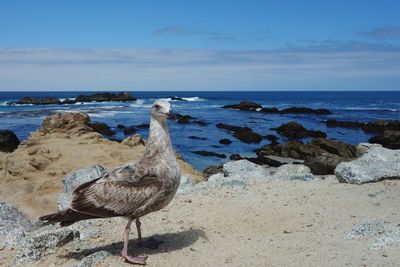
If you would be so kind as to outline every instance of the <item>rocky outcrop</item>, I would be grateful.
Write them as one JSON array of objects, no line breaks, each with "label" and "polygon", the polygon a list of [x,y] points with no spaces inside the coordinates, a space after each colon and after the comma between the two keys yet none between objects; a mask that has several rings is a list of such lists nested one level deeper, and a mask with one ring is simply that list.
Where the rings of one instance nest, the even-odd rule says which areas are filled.
[{"label": "rocky outcrop", "polygon": [[251,128],[232,125],[221,123],[216,124],[217,128],[224,129],[232,133],[234,137],[245,143],[259,143],[262,141],[263,137],[257,133],[252,130]]},{"label": "rocky outcrop", "polygon": [[326,133],[319,131],[309,130],[305,128],[300,124],[296,122],[292,121],[285,124],[283,124],[277,128],[273,128],[273,130],[275,130],[280,134],[287,137],[295,139],[300,139],[308,137],[320,138],[324,138],[326,137]]},{"label": "rocky outcrop", "polygon": [[233,142],[229,139],[225,139],[227,138],[223,139],[220,139],[219,142],[221,144],[228,145],[232,143]]},{"label": "rocky outcrop", "polygon": [[203,170],[204,175],[208,178],[209,177],[212,175],[223,171],[223,166],[221,165],[211,165],[213,166],[209,166]]},{"label": "rocky outcrop", "polygon": [[310,168],[306,166],[299,164],[286,164],[279,167],[272,177],[273,179],[282,180],[299,180],[306,181],[313,180],[315,177],[311,172]]},{"label": "rocky outcrop", "polygon": [[226,158],[226,155],[208,151],[192,151],[192,153],[197,154],[203,156],[213,157]]},{"label": "rocky outcrop", "polygon": [[37,105],[41,105],[58,104],[62,104],[62,103],[59,99],[52,97],[38,98],[28,97],[24,97],[22,98],[16,102],[14,103],[19,104]]},{"label": "rocky outcrop", "polygon": [[396,131],[400,131],[400,120],[379,120],[371,122],[366,123],[355,121],[340,121],[333,119],[328,119],[325,124],[329,127],[355,128],[359,128],[366,132],[375,133],[381,133],[388,130]]},{"label": "rocky outcrop", "polygon": [[120,102],[135,101],[138,99],[137,98],[133,96],[128,92],[122,92],[117,94],[111,93],[98,93],[90,95],[79,95],[75,100],[75,102],[106,102],[115,101]]},{"label": "rocky outcrop", "polygon": [[307,114],[324,115],[328,115],[333,113],[326,109],[315,109],[304,107],[292,107],[280,110],[278,108],[274,107],[264,107],[261,105],[257,103],[249,101],[243,101],[238,104],[236,104],[226,105],[221,108],[231,109],[235,109],[243,111],[254,111],[263,113],[280,114]]},{"label": "rocky outcrop", "polygon": [[387,148],[394,149],[400,149],[400,131],[386,130],[380,134],[369,139],[369,142],[372,143],[377,143]]},{"label": "rocky outcrop", "polygon": [[368,152],[369,149],[373,147],[382,147],[382,145],[378,144],[362,143],[361,143],[357,145],[356,150],[356,157],[360,157]]},{"label": "rocky outcrop", "polygon": [[17,148],[20,143],[20,142],[15,133],[9,130],[0,130],[0,151],[4,152],[8,152],[8,153],[12,152]]},{"label": "rocky outcrop", "polygon": [[122,141],[121,144],[131,147],[135,147],[139,145],[143,145],[144,146],[146,142],[145,141],[140,134],[134,134],[136,135],[129,136]]},{"label": "rocky outcrop", "polygon": [[[355,147],[351,145],[342,142],[329,139],[317,138],[307,144],[297,141],[292,141],[276,145],[266,145],[256,151],[257,155],[260,160],[264,160],[265,156],[274,155],[278,156],[306,160],[305,165],[311,169],[313,173],[321,175],[326,174],[333,174],[333,171],[337,163],[344,161],[348,161],[355,158]],[[328,159],[336,159],[335,161]]]},{"label": "rocky outcrop", "polygon": [[259,104],[254,102],[248,101],[242,101],[238,104],[226,105],[221,108],[230,109],[237,109],[243,111],[258,111],[262,109],[262,105]]},{"label": "rocky outcrop", "polygon": [[187,100],[177,96],[167,96],[166,99],[169,99],[175,101],[187,101]]},{"label": "rocky outcrop", "polygon": [[130,135],[136,133],[137,129],[136,130],[135,126],[129,126],[131,127],[127,127],[123,129],[123,133],[126,135]]},{"label": "rocky outcrop", "polygon": [[85,113],[57,113],[45,118],[42,124],[40,131],[45,134],[58,132],[63,133],[67,133],[72,130],[77,133],[79,132],[82,133],[88,132],[92,132],[93,130],[90,125],[90,120],[89,116]]},{"label": "rocky outcrop", "polygon": [[340,163],[336,168],[334,172],[340,182],[343,182],[355,184],[360,184],[372,182],[376,182],[387,179],[400,179],[400,150],[393,150],[380,147],[372,147],[363,155],[359,158],[353,161]]},{"label": "rocky outcrop", "polygon": [[14,207],[9,204],[4,202],[0,202],[0,236],[8,235],[10,233],[18,229],[24,231],[31,231],[33,228],[33,224],[19,211]]},{"label": "rocky outcrop", "polygon": [[103,135],[107,135],[109,136],[114,135],[117,133],[114,131],[105,123],[96,122],[91,124],[90,125],[94,131]]},{"label": "rocky outcrop", "polygon": [[259,165],[253,163],[247,160],[243,159],[244,160],[232,161],[228,162],[223,165],[223,172],[225,177],[234,176],[238,176],[242,178],[264,179],[270,175],[267,169]]}]

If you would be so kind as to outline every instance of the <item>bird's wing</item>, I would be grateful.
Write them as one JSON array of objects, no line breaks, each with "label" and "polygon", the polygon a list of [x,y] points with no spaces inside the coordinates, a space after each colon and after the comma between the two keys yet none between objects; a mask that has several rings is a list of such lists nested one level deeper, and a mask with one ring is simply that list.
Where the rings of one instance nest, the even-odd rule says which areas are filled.
[{"label": "bird's wing", "polygon": [[160,190],[161,182],[151,171],[143,167],[136,165],[128,164],[109,171],[99,178],[83,184],[74,190],[71,208],[79,212],[99,217],[105,217],[124,216],[133,214],[135,210],[142,206]]}]

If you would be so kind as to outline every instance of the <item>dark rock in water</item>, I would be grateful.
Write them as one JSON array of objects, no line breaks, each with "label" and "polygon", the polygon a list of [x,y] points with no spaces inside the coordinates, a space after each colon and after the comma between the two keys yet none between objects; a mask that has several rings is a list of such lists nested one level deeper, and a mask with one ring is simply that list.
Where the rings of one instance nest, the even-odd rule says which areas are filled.
[{"label": "dark rock in water", "polygon": [[299,139],[309,137],[320,138],[318,137],[324,138],[326,137],[326,133],[319,131],[309,130],[305,128],[300,124],[296,122],[292,121],[290,122],[282,125],[275,129],[278,133],[284,136],[291,138]]},{"label": "dark rock in water", "polygon": [[[308,164],[311,170],[320,173],[329,174],[333,174],[332,167],[334,170],[334,165],[340,162],[352,160],[356,157],[356,148],[353,146],[339,141],[321,138],[316,138],[307,144],[297,141],[292,141],[277,145],[266,145],[256,151],[258,158],[268,161],[265,157],[270,155],[274,155],[282,157],[287,157],[297,159],[301,159],[307,161],[311,161]],[[313,161],[311,159],[318,158]],[[338,156],[336,159],[335,155]]]},{"label": "dark rock in water", "polygon": [[202,140],[205,141],[203,140],[208,140],[208,138],[202,137],[193,136],[189,136],[188,138],[196,140]]},{"label": "dark rock in water", "polygon": [[78,96],[75,100],[75,102],[103,102],[116,101],[120,102],[133,101],[137,100],[137,98],[133,96],[128,92],[122,92],[117,94],[111,93],[98,93],[91,95],[82,95]]},{"label": "dark rock in water", "polygon": [[14,132],[13,132],[9,130],[0,130],[0,151],[7,152],[11,153],[12,152],[17,148],[20,143],[20,142]]},{"label": "dark rock in water", "polygon": [[226,105],[221,108],[232,109],[237,109],[245,111],[257,111],[257,109],[262,109],[262,106],[259,104],[254,102],[248,101],[242,101],[238,104]]},{"label": "dark rock in water", "polygon": [[145,123],[137,125],[134,127],[142,129],[147,129],[151,126],[148,124]]},{"label": "dark rock in water", "polygon": [[170,100],[181,101],[188,101],[180,97],[174,96],[169,96],[165,98],[167,98],[172,99]]},{"label": "dark rock in water", "polygon": [[64,100],[63,100],[61,104],[74,104],[77,102],[74,100],[70,99],[66,99]]},{"label": "dark rock in water", "polygon": [[218,173],[223,172],[223,165],[212,165],[210,166],[209,166],[203,170],[203,174],[204,173],[206,177],[208,177],[214,174]]},{"label": "dark rock in water", "polygon": [[380,134],[369,139],[369,142],[372,143],[377,143],[387,148],[394,149],[400,149],[400,131],[396,131],[388,130]]},{"label": "dark rock in water", "polygon": [[278,144],[277,140],[280,139],[276,136],[271,134],[267,135],[266,134],[265,139],[266,139],[272,142],[270,143],[272,144]]},{"label": "dark rock in water", "polygon": [[233,142],[229,139],[223,139],[219,140],[219,143],[222,144],[228,145],[232,143]]},{"label": "dark rock in water", "polygon": [[123,124],[118,124],[117,127],[119,129],[126,129],[126,126],[122,125]]},{"label": "dark rock in water", "polygon": [[238,160],[245,159],[239,154],[231,154],[229,159],[232,160]]},{"label": "dark rock in water", "polygon": [[196,119],[189,115],[184,115],[177,113],[175,115],[175,119],[177,123],[184,124],[188,124],[192,121],[189,120]]},{"label": "dark rock in water", "polygon": [[99,133],[103,135],[108,135],[110,136],[115,134],[115,131],[111,130],[111,129],[107,124],[103,123],[95,122],[97,123],[93,123],[90,125],[94,131]]},{"label": "dark rock in water", "polygon": [[264,158],[247,157],[243,157],[239,154],[231,154],[230,156],[230,160],[236,161],[244,159],[256,164],[260,165],[264,165],[268,163],[264,160]]},{"label": "dark rock in water", "polygon": [[25,104],[40,105],[59,104],[61,104],[61,101],[58,99],[53,97],[37,98],[28,97],[24,97],[22,98],[15,103],[18,104]]},{"label": "dark rock in water", "polygon": [[271,114],[279,113],[279,112],[278,108],[272,107],[274,108],[265,108],[265,107],[261,109],[260,112],[265,113],[273,113]]},{"label": "dark rock in water", "polygon": [[232,125],[222,123],[218,123],[216,126],[219,128],[227,130],[233,132],[233,134],[236,138],[245,143],[260,143],[262,140],[262,136],[257,133],[253,132],[252,128]]},{"label": "dark rock in water", "polygon": [[288,158],[277,156],[269,155],[271,156],[265,156],[263,157],[263,161],[268,165],[274,167],[278,167],[287,164],[300,164],[304,163],[304,161],[299,159]]},{"label": "dark rock in water", "polygon": [[333,119],[329,119],[325,122],[328,127],[333,127],[350,128],[360,128],[364,126],[364,123],[357,122],[345,121],[340,121]]},{"label": "dark rock in water", "polygon": [[226,155],[224,154],[219,154],[214,152],[204,151],[192,151],[192,153],[204,156],[209,156],[222,158],[226,158]]},{"label": "dark rock in water", "polygon": [[206,126],[210,124],[202,120],[194,120],[192,121],[191,122],[200,126]]},{"label": "dark rock in water", "polygon": [[134,126],[130,126],[130,127],[125,128],[123,131],[125,135],[128,135],[136,133],[137,130],[136,129]]},{"label": "dark rock in water", "polygon": [[284,114],[308,114],[325,115],[329,115],[333,113],[327,109],[315,109],[304,107],[290,107],[292,108],[287,108],[282,110],[281,109],[279,113]]}]

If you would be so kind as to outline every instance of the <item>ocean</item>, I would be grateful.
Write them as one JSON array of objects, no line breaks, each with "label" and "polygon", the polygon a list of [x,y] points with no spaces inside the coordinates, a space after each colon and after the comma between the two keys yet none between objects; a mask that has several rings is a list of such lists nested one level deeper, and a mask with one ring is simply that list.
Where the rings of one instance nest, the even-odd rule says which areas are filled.
[{"label": "ocean", "polygon": [[[326,132],[329,138],[352,144],[367,142],[372,135],[364,132],[359,129],[329,128],[323,123],[328,119],[368,122],[379,119],[400,120],[400,92],[359,92],[293,92],[277,92],[273,91],[265,92],[195,92],[170,91],[148,92],[136,91],[130,92],[139,99],[133,102],[110,102],[39,106],[27,105],[8,105],[7,103],[14,101],[26,96],[35,97],[55,97],[61,99],[74,98],[81,94],[93,94],[97,92],[75,92],[0,92],[0,129],[9,129],[16,133],[20,140],[26,139],[30,132],[37,130],[45,117],[56,112],[85,112],[89,114],[92,122],[104,122],[113,128],[117,134],[111,138],[124,139],[124,133],[116,126],[120,124],[131,126],[149,122],[149,109],[154,100],[174,96],[181,97],[188,101],[171,101],[173,109],[180,114],[191,116],[209,123],[206,127],[195,124],[179,124],[173,121],[169,123],[173,145],[186,161],[193,165],[196,169],[201,170],[210,165],[220,164],[228,160],[231,154],[236,153],[246,156],[254,156],[254,150],[271,142],[265,139],[260,144],[244,144],[227,132],[216,127],[216,123],[223,123],[249,127],[261,135],[273,134],[278,136],[280,143],[289,140],[270,129],[291,121],[297,121],[308,129],[320,130]],[[270,114],[223,109],[224,105],[238,103],[243,100],[254,101],[266,107],[276,107],[280,109],[291,107],[325,108],[332,111],[332,115]],[[191,153],[198,150],[202,150],[225,154],[228,158],[207,157]],[[228,138],[233,142],[228,145],[219,144],[219,139]],[[138,133],[147,138],[148,134],[148,129],[138,129]],[[188,136],[200,137],[204,140],[192,139]],[[301,141],[308,142],[309,138]]]}]

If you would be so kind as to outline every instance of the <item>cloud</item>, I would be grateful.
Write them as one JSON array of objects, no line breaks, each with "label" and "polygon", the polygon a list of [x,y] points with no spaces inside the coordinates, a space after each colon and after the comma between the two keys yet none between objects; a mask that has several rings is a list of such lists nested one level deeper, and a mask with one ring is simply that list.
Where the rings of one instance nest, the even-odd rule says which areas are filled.
[{"label": "cloud", "polygon": [[399,89],[396,85],[400,84],[400,49],[382,50],[315,51],[290,49],[249,51],[243,50],[222,51],[218,50],[174,49],[0,49],[0,90],[108,90],[318,90]]},{"label": "cloud", "polygon": [[368,31],[367,31],[360,33],[374,39],[389,40],[400,40],[400,28],[399,26],[395,26],[390,26],[376,27]]}]

